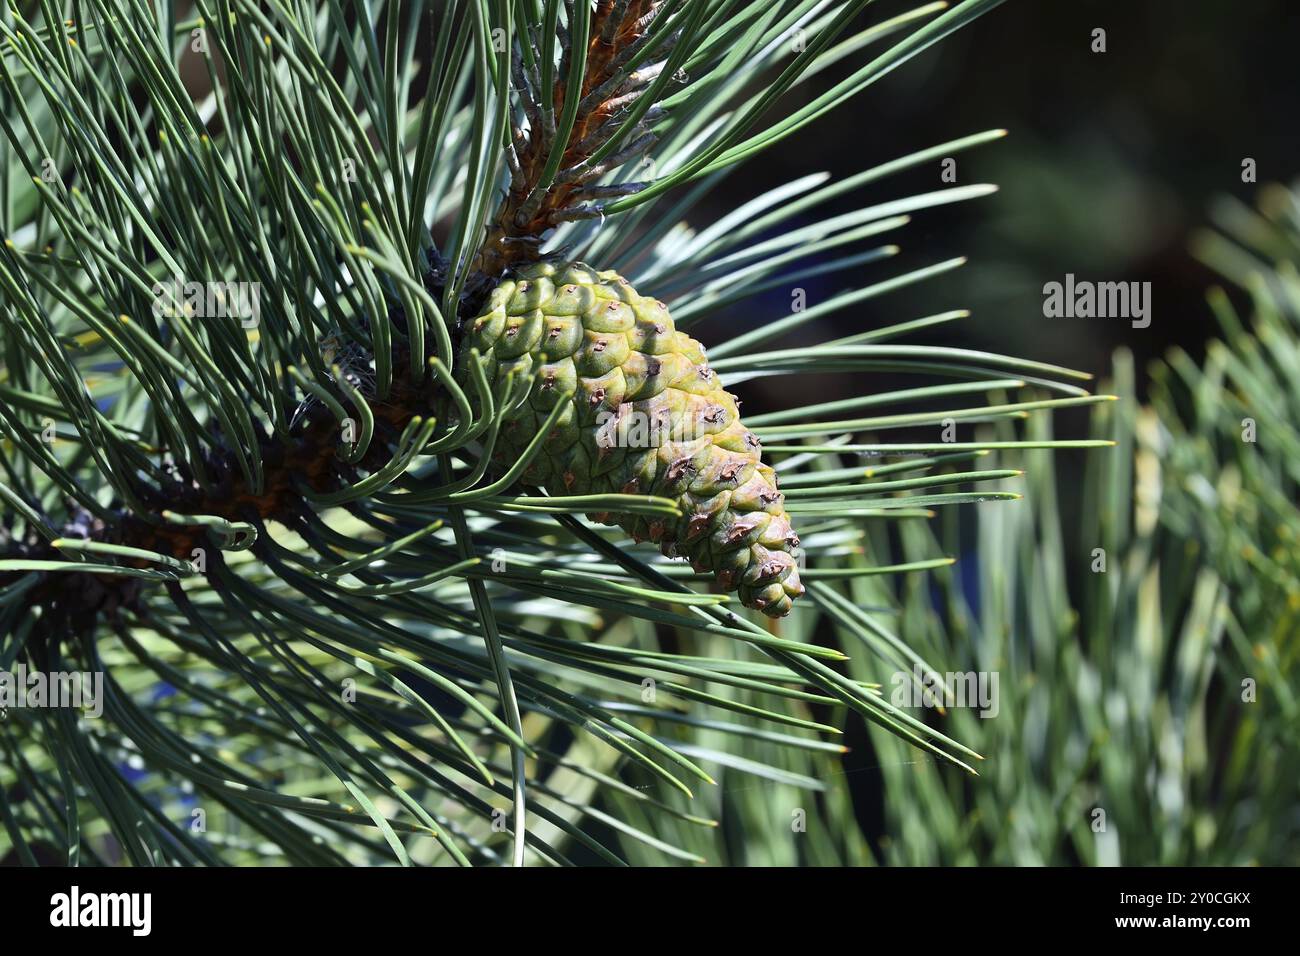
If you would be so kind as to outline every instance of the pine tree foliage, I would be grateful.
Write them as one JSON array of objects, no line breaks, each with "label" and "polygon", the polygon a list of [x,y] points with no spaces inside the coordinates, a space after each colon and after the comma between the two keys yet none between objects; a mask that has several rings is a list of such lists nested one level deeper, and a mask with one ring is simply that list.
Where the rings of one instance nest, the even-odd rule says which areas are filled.
[{"label": "pine tree foliage", "polygon": [[[1256,209],[1225,199],[1212,210],[1216,228],[1195,241],[1194,253],[1235,284],[1232,295],[1216,287],[1208,298],[1223,327],[1200,361],[1177,349],[1151,367],[1148,405],[1138,401],[1136,371],[1127,350],[1116,354],[1111,387],[1120,400],[1094,409],[1092,435],[1117,443],[1113,451],[1087,457],[1081,505],[1066,508],[1059,456],[1043,449],[1024,452],[1026,500],[1013,506],[981,505],[974,530],[953,521],[908,527],[903,555],[962,554],[957,565],[904,579],[855,581],[858,601],[899,609],[869,629],[844,631],[842,647],[889,637],[880,623],[908,636],[911,659],[898,655],[893,675],[935,674],[946,708],[930,710],[931,723],[983,753],[978,781],[953,772],[873,727],[867,752],[846,756],[816,739],[782,749],[752,733],[730,748],[728,767],[767,762],[761,785],[726,774],[704,804],[724,825],[713,832],[666,821],[662,838],[694,857],[722,864],[809,865],[1204,866],[1293,865],[1300,851],[1300,723],[1296,693],[1300,664],[1300,572],[1294,544],[1300,529],[1296,458],[1300,399],[1294,365],[1300,344],[1300,194],[1273,185],[1261,191]],[[999,674],[995,708],[958,701],[959,679],[972,672]],[[626,853],[636,863],[665,863],[662,851],[624,839]],[[872,657],[853,657],[848,672],[860,680],[883,679]],[[634,803],[611,794],[618,811],[639,824],[647,819]],[[1029,436],[1049,439],[1050,423],[1036,415]],[[880,819],[856,805],[869,799],[884,804]],[[1245,291],[1248,311],[1233,303]]]},{"label": "pine tree foliage", "polygon": [[[929,3],[886,20],[866,18],[867,0],[448,0],[438,3],[201,0],[190,9],[138,0],[20,3],[0,13],[0,432],[0,669],[103,672],[103,719],[60,709],[12,709],[0,725],[0,836],[14,860],[129,864],[620,862],[611,831],[656,847],[663,819],[708,828],[711,819],[670,802],[714,781],[702,763],[728,757],[665,732],[694,724],[795,747],[836,727],[798,714],[799,701],[853,709],[924,752],[965,767],[973,751],[898,710],[842,667],[844,653],[812,638],[818,620],[871,629],[873,612],[852,602],[854,581],[946,562],[941,553],[901,566],[866,545],[870,529],[926,517],[937,507],[1013,494],[976,490],[1008,472],[973,466],[982,442],[863,443],[861,433],[1023,418],[1027,410],[1091,403],[1084,374],[1005,356],[898,342],[906,333],[964,317],[949,311],[821,343],[810,338],[815,320],[957,267],[958,260],[891,275],[889,234],[920,210],[985,195],[991,187],[965,186],[856,206],[855,195],[892,175],[999,137],[995,130],[908,154],[837,182],[811,172],[700,228],[691,211],[736,165],[784,142],[997,2]],[[464,328],[502,279],[541,257],[616,270],[688,328],[766,291],[829,275],[844,285],[833,298],[709,343],[711,367],[728,389],[762,376],[885,371],[918,376],[917,387],[789,408],[748,420],[799,524],[810,592],[779,629],[766,627],[694,570],[584,516],[679,519],[679,502],[650,494],[568,494],[519,482],[554,423],[549,419],[505,469],[491,465],[504,426],[534,384],[525,377],[489,375],[482,355],[462,348]],[[647,817],[643,826],[607,812],[612,793]]]}]

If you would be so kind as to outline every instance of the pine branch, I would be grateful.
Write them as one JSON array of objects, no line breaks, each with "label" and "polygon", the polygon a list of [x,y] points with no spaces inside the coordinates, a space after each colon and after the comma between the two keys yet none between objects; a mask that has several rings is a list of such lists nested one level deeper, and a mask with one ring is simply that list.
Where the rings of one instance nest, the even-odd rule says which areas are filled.
[{"label": "pine branch", "polygon": [[[647,150],[655,140],[643,124],[661,115],[652,111],[633,128],[634,144],[595,166],[586,165],[596,151],[618,134],[631,106],[663,68],[663,62],[633,71],[631,67],[651,53],[668,52],[678,34],[654,33],[653,26],[663,4],[644,0],[601,0],[591,14],[585,56],[575,60],[571,45],[565,46],[552,96],[543,109],[538,103],[536,63],[529,80],[518,48],[512,56],[516,90],[531,126],[528,133],[515,129],[515,144],[506,149],[512,172],[512,186],[479,252],[477,289],[515,263],[537,255],[545,236],[558,224],[601,214],[596,200],[632,194],[640,185],[592,186],[588,183]],[[416,416],[430,414],[444,384],[435,377],[420,383],[407,373],[409,347],[399,343],[388,363],[399,375],[386,396],[362,395],[380,432],[360,460],[350,461],[341,453],[337,421],[322,402],[308,402],[309,413],[291,435],[260,435],[248,456],[262,463],[261,481],[254,488],[236,465],[236,452],[218,450],[205,465],[216,484],[204,488],[183,472],[166,484],[134,486],[131,496],[143,507],[116,508],[110,519],[97,518],[75,506],[61,531],[61,539],[139,549],[186,561],[208,538],[204,527],[163,524],[156,516],[163,511],[210,516],[233,522],[279,521],[290,525],[312,506],[303,498],[303,489],[322,495],[343,488],[362,471],[375,472],[387,462],[395,442]],[[49,605],[41,625],[54,633],[66,623],[84,632],[100,613],[134,608],[142,586],[140,580],[86,572],[47,576],[28,596],[37,606]],[[67,555],[45,540],[24,541],[0,555],[0,560],[55,561]],[[579,104],[566,141],[558,142],[554,117],[564,112],[575,62],[586,63],[574,95]],[[24,572],[0,573],[0,588],[14,583]],[[374,363],[374,355],[362,351],[355,363],[364,368]],[[218,449],[238,438],[227,434],[213,440]],[[439,274],[432,271],[425,281],[436,294]],[[124,565],[143,568],[149,563],[138,559]]]},{"label": "pine branch", "polygon": [[[563,35],[563,52],[550,98],[546,97],[536,73],[530,75],[518,50],[512,58],[513,75],[528,128],[515,127],[507,155],[511,176],[509,189],[492,222],[476,262],[476,271],[496,277],[518,263],[539,258],[543,241],[559,224],[603,216],[601,200],[631,195],[645,186],[634,182],[600,187],[589,184],[649,151],[657,139],[650,126],[663,115],[662,110],[646,110],[636,117],[634,107],[669,64],[665,59],[639,67],[645,60],[668,54],[681,32],[655,29],[666,3],[662,0],[599,0],[589,17],[585,43],[576,47]],[[597,154],[615,141],[628,144],[597,162]]]},{"label": "pine branch", "polygon": [[[75,505],[60,532],[61,548],[37,536],[0,553],[0,561],[59,561],[81,542],[138,549],[188,562],[199,548],[220,561],[220,549],[210,547],[211,536],[205,524],[169,524],[159,519],[165,513],[208,516],[232,523],[250,522],[260,529],[270,520],[292,527],[314,507],[305,493],[319,496],[335,492],[357,480],[361,471],[376,473],[389,462],[392,449],[411,425],[433,415],[439,395],[445,399],[445,386],[436,372],[421,382],[410,379],[403,351],[396,351],[393,365],[399,370],[388,395],[382,400],[373,395],[363,396],[377,432],[366,453],[355,461],[348,460],[340,440],[339,422],[323,402],[307,402],[297,426],[289,436],[262,435],[254,452],[262,463],[262,482],[254,488],[236,465],[234,452],[220,453],[207,463],[207,471],[216,481],[205,488],[183,473],[165,485],[136,485],[133,496],[143,507],[116,508],[107,521]],[[99,614],[138,609],[141,580],[87,572],[47,575],[26,594],[33,607],[44,607],[41,641],[59,635],[66,625],[75,633],[89,632]],[[0,573],[0,590],[13,584],[27,572]],[[148,568],[149,560],[125,560],[125,567]],[[51,516],[39,514],[39,519],[49,524]]]}]

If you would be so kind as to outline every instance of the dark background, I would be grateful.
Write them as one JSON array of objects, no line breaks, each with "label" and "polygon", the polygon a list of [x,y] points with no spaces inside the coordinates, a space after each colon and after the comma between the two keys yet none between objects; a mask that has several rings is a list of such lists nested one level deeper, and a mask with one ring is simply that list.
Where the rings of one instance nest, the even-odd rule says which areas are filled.
[{"label": "dark background", "polygon": [[[972,317],[911,340],[1001,351],[1105,375],[1117,345],[1133,349],[1140,367],[1175,344],[1198,356],[1214,329],[1204,292],[1217,278],[1187,253],[1190,234],[1206,225],[1209,202],[1226,193],[1250,200],[1258,186],[1242,183],[1242,159],[1256,159],[1258,184],[1290,180],[1300,172],[1300,4],[1292,0],[1010,0],[895,71],[841,108],[734,173],[712,198],[717,215],[761,191],[820,169],[841,177],[921,149],[986,129],[1006,128],[1008,137],[955,155],[958,185],[986,182],[1000,185],[994,196],[915,214],[912,223],[872,244],[897,242],[904,250],[892,260],[806,282],[809,305],[842,289],[964,254],[971,261],[956,271],[843,311],[798,335],[811,342],[956,308],[971,308]],[[1042,286],[1069,273],[1096,281],[1151,281],[1154,316],[1150,328],[1134,329],[1124,319],[1044,318]],[[945,187],[937,162],[872,184],[820,216]],[[862,16],[873,23],[919,4],[882,1],[870,5]],[[789,290],[777,289],[757,306],[767,313],[790,310]],[[844,74],[829,70],[801,94],[812,96]],[[1106,29],[1107,53],[1092,53],[1092,30]],[[750,326],[749,316],[732,313],[724,321]],[[880,43],[854,61],[855,66],[886,47]],[[860,383],[844,383],[844,394],[860,392]]]}]

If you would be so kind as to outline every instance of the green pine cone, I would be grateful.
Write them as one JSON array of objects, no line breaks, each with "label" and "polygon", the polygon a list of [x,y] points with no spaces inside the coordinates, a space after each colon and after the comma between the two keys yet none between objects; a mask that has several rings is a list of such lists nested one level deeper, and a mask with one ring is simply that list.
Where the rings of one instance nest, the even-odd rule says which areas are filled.
[{"label": "green pine cone", "polygon": [[555,494],[648,494],[676,500],[683,517],[665,519],[601,513],[594,519],[624,528],[637,542],[649,538],[669,557],[686,556],[696,571],[712,571],[723,590],[738,590],[743,604],[773,617],[784,616],[804,590],[797,570],[798,546],[773,469],[761,461],[759,440],[741,424],[736,398],[719,385],[699,342],[676,330],[664,303],[638,295],[626,280],[611,271],[599,273],[582,264],[540,263],[524,267],[493,290],[484,314],[466,325],[464,349],[477,349],[484,358],[489,381],[495,383],[512,370],[533,380],[530,396],[511,413],[498,436],[494,457],[505,465],[517,461],[559,402],[566,404],[560,418],[522,478]]}]

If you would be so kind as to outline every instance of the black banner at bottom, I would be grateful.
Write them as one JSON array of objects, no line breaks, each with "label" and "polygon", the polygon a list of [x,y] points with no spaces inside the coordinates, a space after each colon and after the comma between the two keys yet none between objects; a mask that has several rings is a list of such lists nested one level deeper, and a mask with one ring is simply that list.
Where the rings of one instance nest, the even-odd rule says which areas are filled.
[{"label": "black banner at bottom", "polygon": [[991,931],[1046,933],[1045,939],[1086,939],[1101,936],[1186,940],[1194,934],[1223,945],[1263,929],[1272,938],[1286,938],[1295,921],[1292,871],[1268,869],[841,869],[527,870],[523,872],[395,869],[121,870],[48,868],[36,870],[0,869],[6,942],[76,933],[76,942],[200,941],[205,945],[254,941],[261,945],[378,941],[394,933],[405,938],[417,925],[502,941],[525,927],[535,939],[554,930],[556,944],[569,945],[573,932],[598,933],[607,926],[621,940],[630,926],[642,926],[652,939],[667,930],[704,942],[710,935],[731,946],[773,929],[879,937],[901,933],[922,940],[937,932],[988,940]]}]

